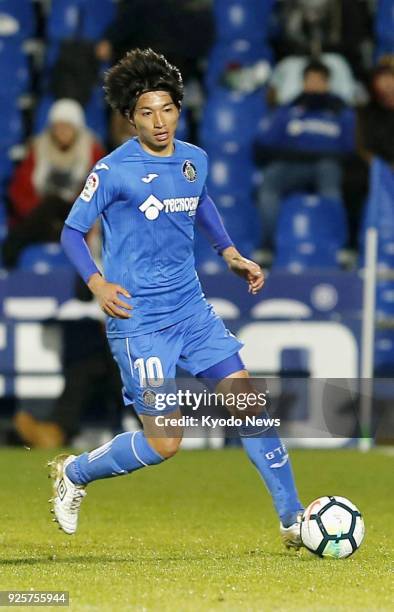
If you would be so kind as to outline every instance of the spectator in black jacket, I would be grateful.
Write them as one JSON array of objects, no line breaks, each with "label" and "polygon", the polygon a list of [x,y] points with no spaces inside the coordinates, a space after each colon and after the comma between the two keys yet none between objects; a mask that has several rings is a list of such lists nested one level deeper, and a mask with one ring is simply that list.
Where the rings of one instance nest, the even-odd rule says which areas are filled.
[{"label": "spectator in black jacket", "polygon": [[103,40],[99,42],[96,48],[96,54],[101,61],[119,60],[129,49],[139,47],[143,48],[150,47],[155,51],[164,54],[169,61],[180,69],[185,82],[196,73],[198,61],[208,53],[214,37],[212,13],[210,3],[205,0],[150,0],[122,0],[119,4],[117,18],[106,32]]},{"label": "spectator in black jacket", "polygon": [[378,156],[394,166],[394,58],[388,59],[375,68],[372,75],[370,88],[371,98],[369,104],[360,111],[359,122],[359,151],[364,158],[369,162],[372,156]]},{"label": "spectator in black jacket", "polygon": [[315,61],[307,65],[304,71],[304,91],[289,104],[279,107],[264,121],[257,140],[256,151],[258,162],[270,161],[264,170],[264,180],[258,198],[263,220],[264,246],[272,248],[277,217],[281,198],[289,192],[311,190],[323,197],[341,199],[342,158],[354,149],[354,113],[341,99],[329,92],[329,69],[323,64]]}]

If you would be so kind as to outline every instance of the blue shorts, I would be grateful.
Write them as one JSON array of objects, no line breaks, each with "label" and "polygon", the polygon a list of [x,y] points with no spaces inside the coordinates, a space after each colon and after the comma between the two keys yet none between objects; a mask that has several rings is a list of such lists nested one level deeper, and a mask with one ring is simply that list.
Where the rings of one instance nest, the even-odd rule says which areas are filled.
[{"label": "blue shorts", "polygon": [[[132,403],[139,415],[158,415],[154,400],[157,393],[176,393],[175,377],[177,364],[195,376],[238,353],[243,344],[225,327],[223,322],[214,312],[212,306],[208,305],[192,316],[164,329],[136,337],[108,339],[112,353],[119,367],[123,384],[123,395],[126,406]],[[174,411],[176,407],[167,405],[159,414],[166,414]],[[233,372],[240,368],[234,367]]]}]

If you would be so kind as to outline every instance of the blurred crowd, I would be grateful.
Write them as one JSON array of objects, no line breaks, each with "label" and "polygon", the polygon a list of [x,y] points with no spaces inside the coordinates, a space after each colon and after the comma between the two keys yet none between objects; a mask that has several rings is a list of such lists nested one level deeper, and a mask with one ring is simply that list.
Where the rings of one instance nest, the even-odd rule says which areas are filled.
[{"label": "blurred crowd", "polygon": [[[105,71],[131,47],[150,47],[162,53],[182,71],[187,93],[176,137],[203,146],[210,158],[209,190],[238,248],[247,256],[258,257],[263,264],[293,272],[361,266],[363,262],[364,232],[370,208],[381,198],[383,182],[386,205],[378,218],[385,231],[377,255],[382,266],[394,268],[394,0],[147,0],[0,0],[0,73],[6,86],[0,96],[0,268],[49,271],[70,265],[58,247],[62,224],[90,169],[100,157],[132,136],[130,124],[107,107],[101,85]],[[223,265],[200,235],[196,238],[196,264],[205,273],[216,272]],[[378,306],[383,314],[394,316],[393,280],[378,295]],[[45,430],[36,430],[29,416],[21,415],[20,429],[45,438]],[[68,440],[67,426],[54,417],[57,440]],[[90,240],[97,240],[101,229],[94,227]]]},{"label": "blurred crowd", "polygon": [[[263,261],[292,270],[341,265],[340,252],[345,247],[357,248],[368,187],[368,164],[374,156],[393,164],[394,50],[393,0],[184,0],[118,0],[0,0],[0,68],[10,80],[9,90],[1,95],[0,105],[6,109],[0,145],[0,216],[1,264],[7,268],[36,266],[41,254],[49,269],[66,263],[65,259],[51,256],[45,244],[58,242],[61,225],[88,172],[97,159],[132,135],[130,125],[107,108],[101,86],[104,71],[130,48],[152,46],[182,70],[187,94],[177,136],[204,146],[211,159],[210,191],[239,247],[247,256],[257,251],[269,258]],[[331,208],[345,207],[339,241],[329,237],[325,254],[315,242],[322,238],[308,214],[308,207],[321,208],[323,216]],[[303,243],[286,256],[278,248],[288,238],[281,236],[279,219],[290,197],[301,234],[292,241]],[[197,265],[208,272],[219,267],[208,248],[198,237],[196,251]]]}]

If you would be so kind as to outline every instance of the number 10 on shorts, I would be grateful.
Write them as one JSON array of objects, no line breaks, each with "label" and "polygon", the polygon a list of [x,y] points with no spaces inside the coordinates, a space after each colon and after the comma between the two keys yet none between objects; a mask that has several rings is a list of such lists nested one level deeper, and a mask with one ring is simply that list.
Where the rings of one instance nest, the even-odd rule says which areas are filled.
[{"label": "number 10 on shorts", "polygon": [[148,386],[153,387],[159,387],[163,385],[164,381],[164,377],[162,365],[160,360],[157,356],[153,356],[145,360],[143,358],[139,358],[134,361],[134,370],[137,370],[139,375],[140,387],[144,387]]}]

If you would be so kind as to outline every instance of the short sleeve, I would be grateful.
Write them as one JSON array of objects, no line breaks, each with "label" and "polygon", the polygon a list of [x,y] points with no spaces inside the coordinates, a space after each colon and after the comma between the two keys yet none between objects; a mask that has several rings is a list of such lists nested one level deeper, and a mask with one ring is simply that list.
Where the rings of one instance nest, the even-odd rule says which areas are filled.
[{"label": "short sleeve", "polygon": [[[84,187],[80,195],[75,202],[65,222],[70,227],[84,232],[88,231],[100,215],[116,198],[117,194],[116,183],[113,170],[103,168],[99,169],[96,167],[88,176]],[[106,164],[97,164],[104,166]]]}]

